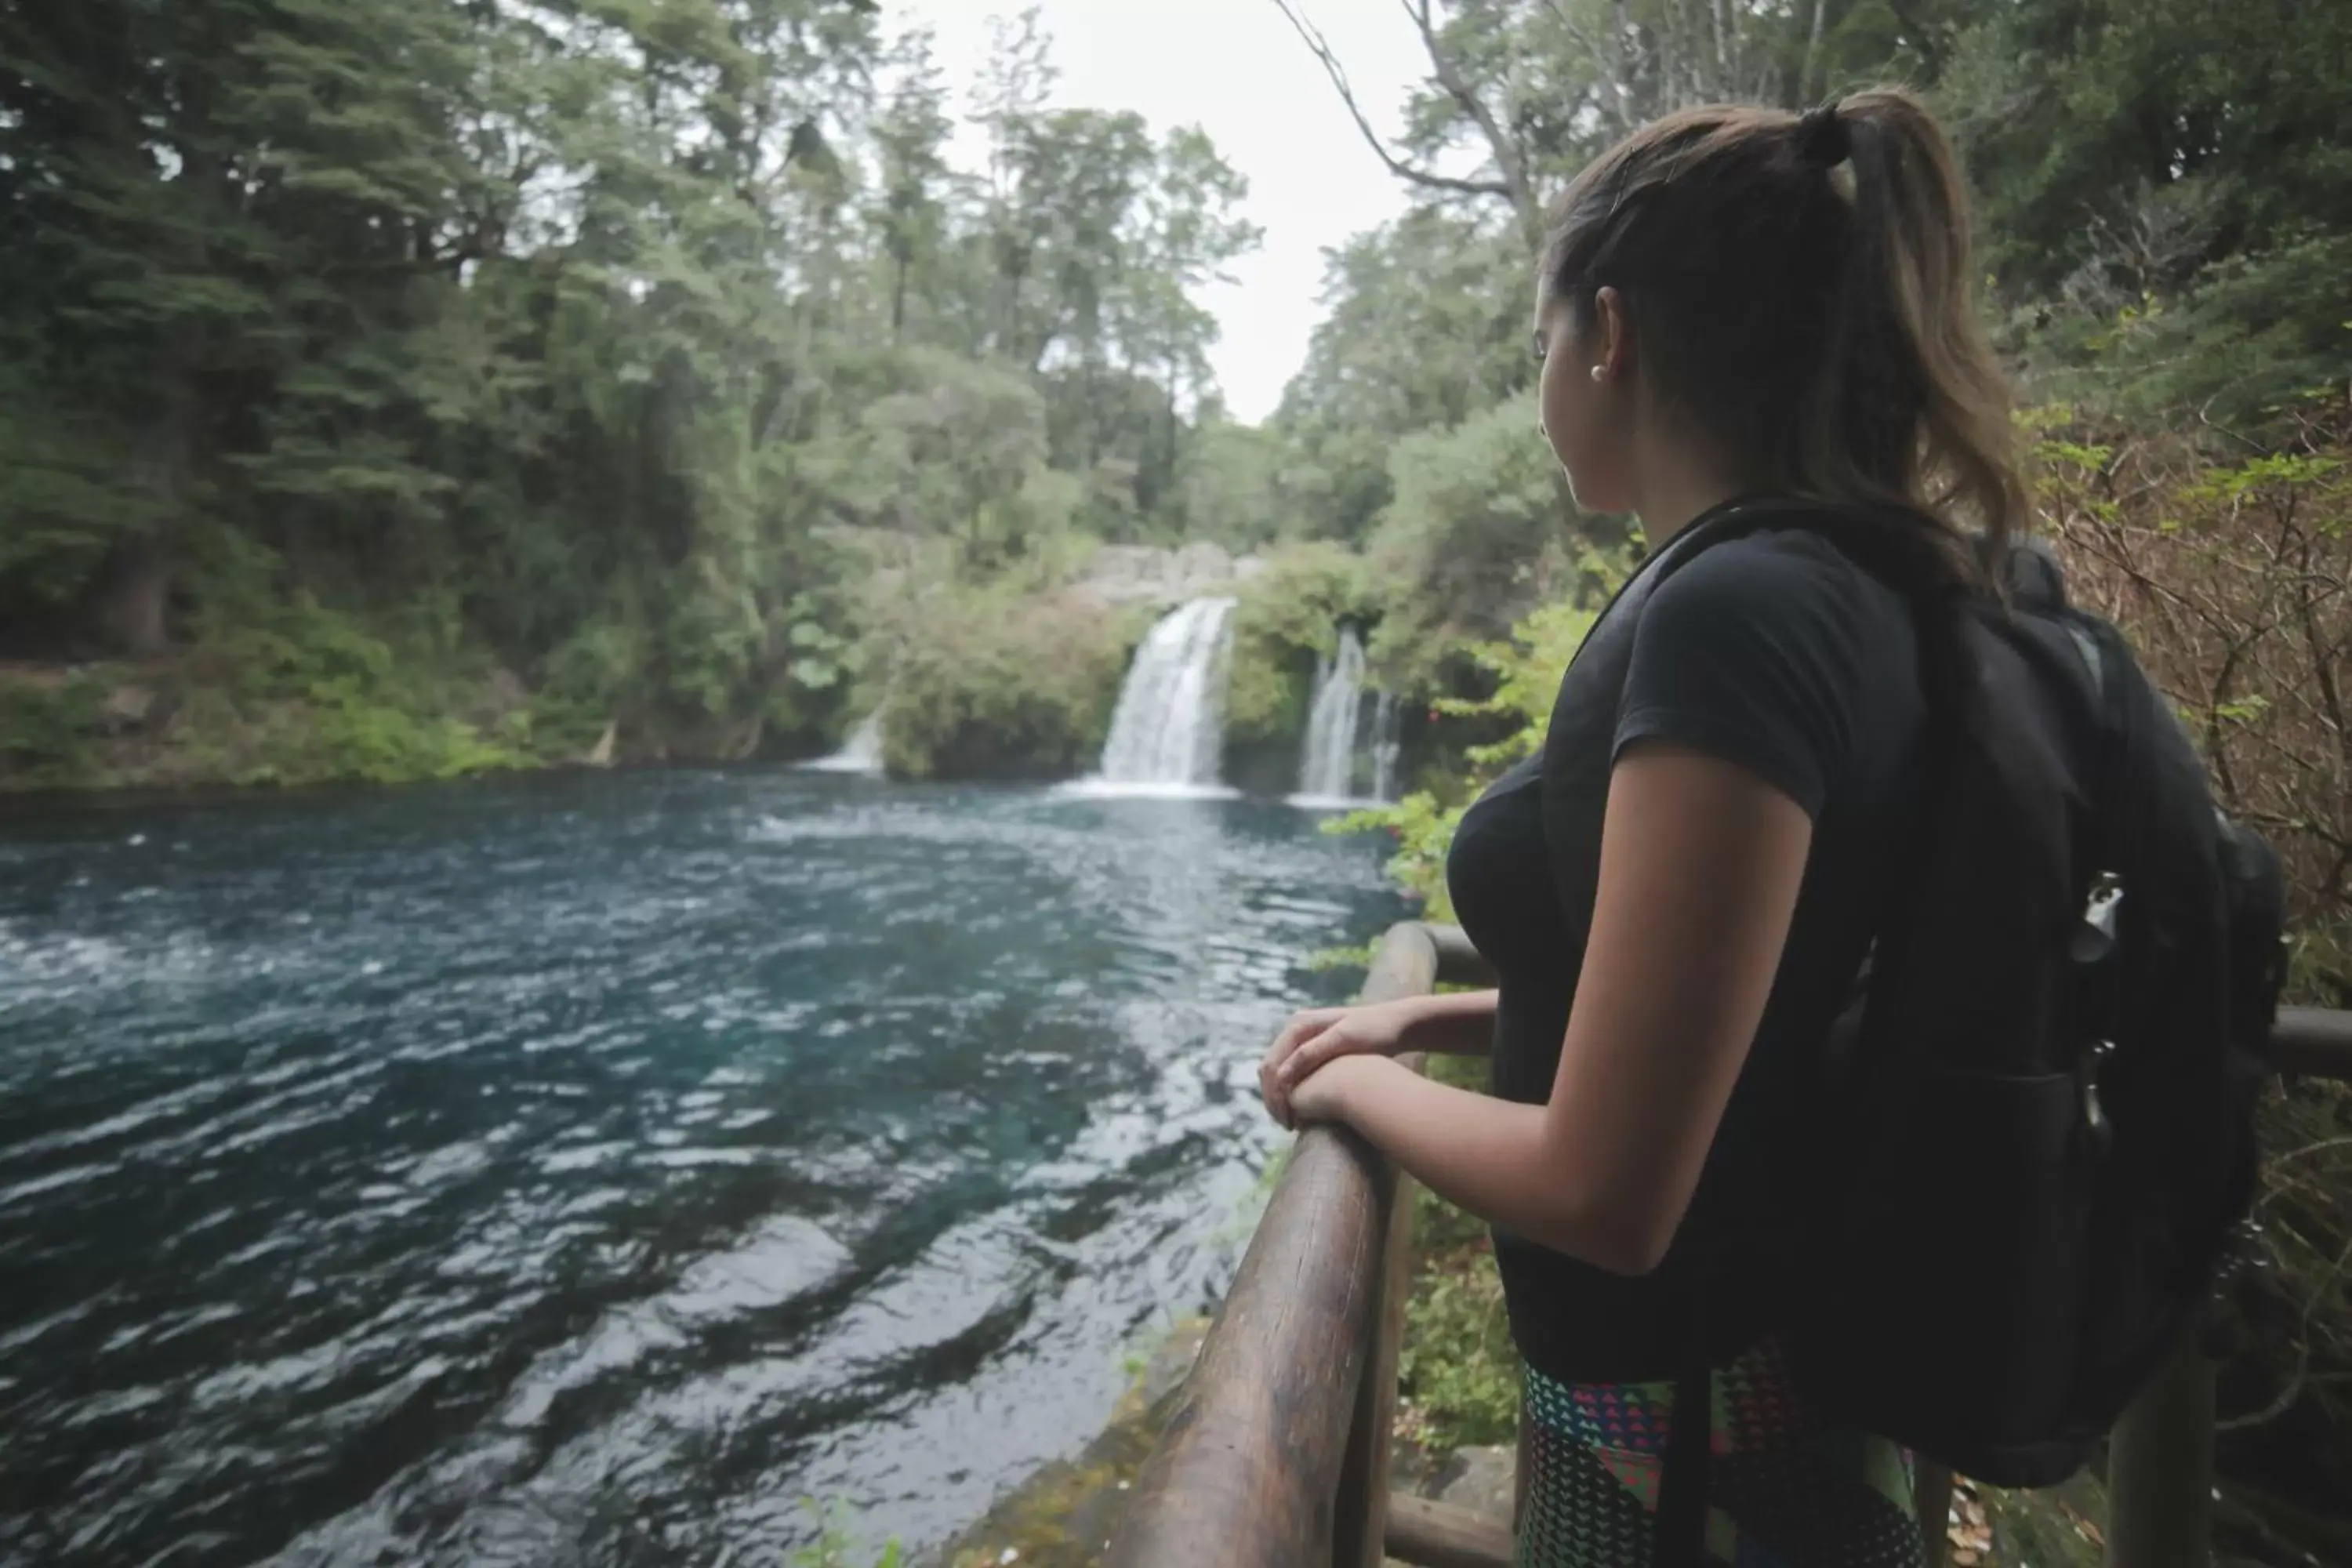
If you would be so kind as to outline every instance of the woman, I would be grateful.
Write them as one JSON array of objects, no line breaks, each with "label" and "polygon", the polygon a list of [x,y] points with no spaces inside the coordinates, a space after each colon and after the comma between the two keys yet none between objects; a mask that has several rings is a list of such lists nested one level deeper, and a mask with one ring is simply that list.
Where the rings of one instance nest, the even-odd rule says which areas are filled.
[{"label": "woman", "polygon": [[[1912,626],[1898,594],[1801,528],[1748,533],[1678,560],[1694,526],[1748,500],[1905,508],[1937,521],[1956,574],[1971,573],[1963,527],[2000,542],[2023,510],[2002,382],[1973,314],[1965,197],[1946,138],[1914,98],[1878,90],[1801,116],[1728,106],[1683,111],[1633,136],[1587,168],[1557,205],[1538,293],[1541,425],[1584,510],[1639,514],[1652,552],[1566,672],[1541,752],[1498,780],[1465,816],[1448,860],[1449,885],[1465,929],[1501,977],[1497,992],[1300,1014],[1272,1045],[1260,1071],[1269,1110],[1285,1124],[1347,1123],[1444,1197],[1493,1224],[1513,1334],[1526,1363],[1523,1563],[1619,1568],[1697,1560],[1748,1565],[1918,1563],[1907,1455],[1880,1438],[1830,1428],[1792,1384],[1770,1330],[1819,1128],[1808,1079],[1864,958],[1897,842],[1912,825],[1925,714]],[[1387,1058],[1402,1050],[1492,1052],[1490,1096],[1419,1079]],[[1687,1409],[1712,1405],[1665,1467],[1678,1383]]]}]

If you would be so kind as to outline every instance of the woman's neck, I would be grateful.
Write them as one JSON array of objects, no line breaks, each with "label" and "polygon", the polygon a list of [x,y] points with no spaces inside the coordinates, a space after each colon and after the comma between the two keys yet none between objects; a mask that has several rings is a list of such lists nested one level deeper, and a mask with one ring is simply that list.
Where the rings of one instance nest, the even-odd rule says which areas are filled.
[{"label": "woman's neck", "polygon": [[1636,511],[1642,522],[1644,542],[1651,551],[1659,549],[1709,510],[1752,490],[1756,487],[1726,479],[1694,464],[1664,464],[1651,484],[1645,485]]}]

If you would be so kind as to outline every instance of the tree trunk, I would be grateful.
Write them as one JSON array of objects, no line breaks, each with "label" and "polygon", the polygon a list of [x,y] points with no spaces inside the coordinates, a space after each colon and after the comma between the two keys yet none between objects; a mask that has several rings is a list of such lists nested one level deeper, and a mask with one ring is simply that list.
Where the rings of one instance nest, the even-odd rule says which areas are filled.
[{"label": "tree trunk", "polygon": [[135,657],[149,657],[164,651],[170,645],[166,613],[173,579],[169,545],[154,532],[138,536],[117,549],[101,583],[94,608],[97,631],[110,649]]},{"label": "tree trunk", "polygon": [[159,654],[169,647],[168,608],[176,566],[195,403],[185,354],[176,343],[165,355],[161,400],[137,434],[131,457],[133,480],[153,500],[154,518],[148,527],[118,545],[99,586],[93,609],[97,630],[109,647],[138,658]]},{"label": "tree trunk", "polygon": [[1801,102],[1808,106],[1815,102],[1822,89],[1820,80],[1820,59],[1823,38],[1827,0],[1814,0],[1808,45],[1803,63],[1798,93]]}]

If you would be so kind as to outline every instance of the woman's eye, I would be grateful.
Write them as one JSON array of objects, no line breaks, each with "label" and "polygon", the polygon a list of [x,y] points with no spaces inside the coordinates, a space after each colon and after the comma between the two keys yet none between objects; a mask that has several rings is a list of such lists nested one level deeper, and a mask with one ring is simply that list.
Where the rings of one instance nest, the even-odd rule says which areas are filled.
[{"label": "woman's eye", "polygon": [[1545,335],[1539,331],[1531,334],[1530,347],[1533,356],[1539,364],[1546,357],[1547,344]]}]

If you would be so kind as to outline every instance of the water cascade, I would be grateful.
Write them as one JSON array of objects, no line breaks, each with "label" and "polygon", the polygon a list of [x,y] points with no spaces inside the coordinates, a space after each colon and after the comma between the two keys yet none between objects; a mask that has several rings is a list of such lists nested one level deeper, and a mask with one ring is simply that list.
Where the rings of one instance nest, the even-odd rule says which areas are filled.
[{"label": "water cascade", "polygon": [[1156,623],[1135,656],[1118,698],[1097,775],[1080,787],[1098,792],[1150,794],[1217,792],[1223,749],[1223,700],[1234,600],[1223,596],[1191,600]]},{"label": "water cascade", "polygon": [[1304,746],[1297,798],[1302,803],[1344,803],[1351,798],[1355,771],[1357,739],[1362,703],[1365,658],[1362,645],[1353,628],[1341,628],[1337,656],[1319,659]]},{"label": "water cascade", "polygon": [[807,768],[816,771],[878,775],[882,771],[882,717],[878,710],[862,721],[851,733],[840,750],[826,757],[806,763]]},{"label": "water cascade", "polygon": [[1401,710],[1394,693],[1381,691],[1376,697],[1372,749],[1373,776],[1371,797],[1380,803],[1393,803],[1398,797],[1397,769],[1401,752]]}]

